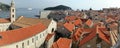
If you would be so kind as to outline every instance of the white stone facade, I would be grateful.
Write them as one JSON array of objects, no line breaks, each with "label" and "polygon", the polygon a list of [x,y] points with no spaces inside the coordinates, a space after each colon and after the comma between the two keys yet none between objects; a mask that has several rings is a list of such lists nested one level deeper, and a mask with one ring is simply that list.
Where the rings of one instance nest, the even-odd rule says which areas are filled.
[{"label": "white stone facade", "polygon": [[46,30],[50,33],[52,33],[52,29],[53,30],[55,31],[57,27],[56,28],[57,24],[54,20],[52,20],[48,27],[48,30]]},{"label": "white stone facade", "polygon": [[41,11],[40,14],[40,18],[47,18],[50,13],[52,12],[50,11]]},{"label": "white stone facade", "polygon": [[[47,29],[41,32],[40,32],[37,34],[29,38],[22,40],[21,41],[10,44],[6,45],[0,46],[0,48],[39,48],[44,42],[49,32],[50,33],[52,32],[50,31],[54,28],[55,30],[57,26],[57,23],[53,20],[52,20]],[[55,40],[53,39],[49,41]],[[49,42],[50,45],[47,46],[49,46],[53,43],[50,44]],[[22,33],[22,32],[21,31],[21,33]]]},{"label": "white stone facade", "polygon": [[8,29],[11,24],[11,22],[7,23],[0,23],[0,32],[5,31]]},{"label": "white stone facade", "polygon": [[52,45],[54,41],[55,35],[54,35],[51,37],[52,38],[47,41],[47,45],[46,48],[51,48]]}]

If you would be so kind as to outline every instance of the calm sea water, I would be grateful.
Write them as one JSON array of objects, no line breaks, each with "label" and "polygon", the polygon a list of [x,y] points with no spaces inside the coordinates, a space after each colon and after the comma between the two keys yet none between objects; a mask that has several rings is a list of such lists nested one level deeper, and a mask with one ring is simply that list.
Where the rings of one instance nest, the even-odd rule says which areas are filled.
[{"label": "calm sea water", "polygon": [[[19,8],[17,9],[16,10],[16,17],[22,16],[29,17],[36,17],[34,16],[39,15],[39,13],[40,9],[37,9],[29,10],[26,8]],[[10,12],[8,11],[0,11],[0,16],[1,18],[5,18],[10,16]]]}]

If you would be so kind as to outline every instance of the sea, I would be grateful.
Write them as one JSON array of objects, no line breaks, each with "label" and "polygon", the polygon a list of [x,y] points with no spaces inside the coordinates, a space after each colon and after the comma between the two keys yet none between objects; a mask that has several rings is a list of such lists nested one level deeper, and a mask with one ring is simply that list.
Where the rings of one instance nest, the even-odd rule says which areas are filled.
[{"label": "sea", "polygon": [[[34,9],[30,10],[27,8],[17,8],[16,11],[16,18],[19,18],[17,17],[22,16],[34,18],[38,17],[40,13],[38,13],[42,10],[38,9]],[[6,18],[10,17],[10,11],[0,11],[0,18]]]}]

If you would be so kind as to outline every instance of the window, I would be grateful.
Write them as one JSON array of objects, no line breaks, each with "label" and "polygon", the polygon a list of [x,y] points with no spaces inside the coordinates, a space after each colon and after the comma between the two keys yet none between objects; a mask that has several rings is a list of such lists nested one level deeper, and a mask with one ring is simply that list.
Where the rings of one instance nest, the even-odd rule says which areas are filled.
[{"label": "window", "polygon": [[44,37],[44,32],[43,35]]},{"label": "window", "polygon": [[92,45],[87,45],[87,48],[90,48],[91,46]]},{"label": "window", "polygon": [[97,44],[97,48],[101,48],[101,44]]},{"label": "window", "polygon": [[22,48],[24,48],[24,43],[22,43]]},{"label": "window", "polygon": [[54,28],[52,28],[52,32],[54,32]]},{"label": "window", "polygon": [[16,48],[18,48],[18,45],[16,45]]},{"label": "window", "polygon": [[36,40],[38,40],[38,36],[37,35]]},{"label": "window", "polygon": [[34,43],[34,38],[32,38],[32,43]]},{"label": "window", "polygon": [[12,12],[14,12],[14,9],[12,9]]},{"label": "window", "polygon": [[29,45],[29,39],[27,42],[27,45]]},{"label": "window", "polygon": [[40,37],[41,39],[41,35],[40,33]]},{"label": "window", "polygon": [[14,18],[14,15],[12,15],[12,18]]},{"label": "window", "polygon": [[46,33],[47,35],[47,30]]}]

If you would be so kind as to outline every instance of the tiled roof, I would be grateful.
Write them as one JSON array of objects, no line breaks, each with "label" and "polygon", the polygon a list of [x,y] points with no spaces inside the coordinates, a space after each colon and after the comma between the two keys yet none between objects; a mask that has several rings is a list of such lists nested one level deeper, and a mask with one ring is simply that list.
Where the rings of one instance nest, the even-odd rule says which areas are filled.
[{"label": "tiled roof", "polygon": [[0,23],[6,23],[10,22],[10,19],[8,18],[0,18]]},{"label": "tiled roof", "polygon": [[104,34],[108,36],[110,36],[109,30],[108,32],[107,29],[103,27],[100,27],[99,30],[100,31]]},{"label": "tiled roof", "polygon": [[56,43],[55,41],[52,46],[52,48],[70,48],[72,43],[72,40],[71,39],[63,38],[59,38]]},{"label": "tiled roof", "polygon": [[85,29],[81,28],[78,28],[74,34],[73,39],[76,41],[78,41],[80,37],[83,33],[91,33],[92,32],[92,28]]},{"label": "tiled roof", "polygon": [[110,44],[110,40],[109,39],[110,37],[105,34],[104,33],[100,31],[99,33],[99,37],[103,40],[109,44]]},{"label": "tiled roof", "polygon": [[52,36],[56,34],[53,33],[52,34],[48,34],[46,38],[46,41],[50,41],[48,40],[52,38],[50,37],[54,37]]},{"label": "tiled roof", "polygon": [[82,21],[82,23],[84,23],[89,19],[81,19]]},{"label": "tiled roof", "polygon": [[27,27],[14,30],[7,31],[3,32],[0,32],[0,36],[3,38],[0,38],[0,46],[5,45],[6,45],[18,42],[24,40],[33,36],[45,30],[46,28],[46,26],[40,23]]},{"label": "tiled roof", "polygon": [[118,23],[111,23],[110,26],[110,28],[115,28],[116,27],[117,28],[118,27]]},{"label": "tiled roof", "polygon": [[59,48],[56,42],[53,43],[51,48]]},{"label": "tiled roof", "polygon": [[66,16],[65,19],[67,21],[72,21],[78,18],[76,17],[78,16]]},{"label": "tiled roof", "polygon": [[48,27],[52,20],[50,19],[42,18],[38,19],[40,20],[40,24],[41,23]]},{"label": "tiled roof", "polygon": [[113,22],[111,21],[116,21],[114,19],[110,18],[109,18],[105,21],[108,23]]},{"label": "tiled roof", "polygon": [[91,21],[93,20],[88,19],[85,24],[89,26],[91,26],[93,22]]},{"label": "tiled roof", "polygon": [[103,22],[99,22],[94,24],[95,27],[98,26],[101,28],[105,28],[105,26]]},{"label": "tiled roof", "polygon": [[109,39],[110,37],[106,34],[104,34],[103,29],[101,32],[100,27],[96,26],[98,27],[94,28],[92,32],[86,37],[81,40],[79,46],[83,45],[84,44],[94,38],[96,35],[96,34],[100,35],[98,36],[107,43],[110,44],[110,40]]},{"label": "tiled roof", "polygon": [[75,41],[78,41],[82,33],[82,29],[78,28],[74,35],[74,37],[73,37]]},{"label": "tiled roof", "polygon": [[88,36],[81,40],[79,46],[83,45],[84,44],[92,39],[94,39],[92,38],[96,36],[96,34],[97,33],[93,32],[88,35]]},{"label": "tiled roof", "polygon": [[81,19],[76,19],[78,20],[75,20],[74,24],[77,26],[82,25],[82,23]]},{"label": "tiled roof", "polygon": [[50,24],[51,20],[43,18],[40,19],[36,18],[29,18],[21,16],[22,17],[20,17],[16,20],[17,21],[12,24],[20,27],[25,27],[33,25],[39,23],[41,23],[47,26]]},{"label": "tiled roof", "polygon": [[75,25],[70,22],[66,22],[64,25],[64,27],[70,31],[71,32],[73,32],[73,30],[75,26]]}]

